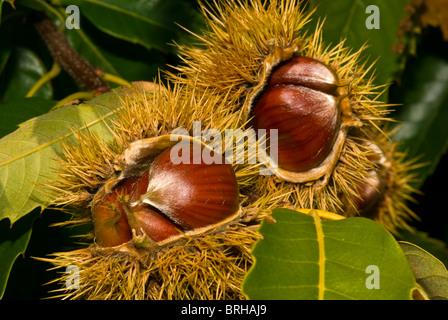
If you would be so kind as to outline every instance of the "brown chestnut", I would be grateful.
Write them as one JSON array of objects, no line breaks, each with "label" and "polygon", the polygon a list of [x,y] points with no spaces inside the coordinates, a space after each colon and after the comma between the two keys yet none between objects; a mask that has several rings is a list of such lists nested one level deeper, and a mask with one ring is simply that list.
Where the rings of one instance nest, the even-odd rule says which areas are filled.
[{"label": "brown chestnut", "polygon": [[[223,156],[221,163],[206,164],[202,159],[202,152],[193,152],[190,143],[189,163],[172,163],[172,146],[167,148],[155,157],[146,171],[138,177],[132,177],[126,178],[117,183],[109,193],[93,207],[93,212],[96,240],[98,244],[105,247],[116,246],[131,240],[133,232],[137,235],[147,235],[152,241],[160,242],[173,237],[199,229],[216,225],[237,213],[239,209],[239,194],[237,181],[232,165],[226,164]],[[185,159],[182,153],[189,148],[181,148],[176,156]],[[147,159],[143,148],[139,148],[139,157]],[[145,167],[137,163],[139,168]]]},{"label": "brown chestnut", "polygon": [[149,171],[147,171],[135,182],[130,198],[128,213],[130,227],[135,230],[143,230],[152,240],[157,242],[179,234],[182,229],[181,227],[175,224],[162,213],[155,208],[143,203],[131,206],[131,203],[139,200],[141,196],[147,192],[149,175]]},{"label": "brown chestnut", "polygon": [[379,202],[386,188],[388,177],[388,173],[390,169],[390,163],[387,159],[383,151],[373,142],[359,141],[360,145],[365,145],[372,151],[366,156],[377,168],[368,171],[369,176],[366,177],[365,181],[357,184],[356,188],[358,192],[357,196],[353,195],[351,198],[357,211],[368,217],[374,212],[375,207]]},{"label": "brown chestnut", "polygon": [[360,183],[356,186],[359,196],[355,197],[351,197],[357,210],[364,213],[368,213],[377,203],[383,191],[384,187],[384,180],[377,171],[369,171],[370,175],[364,183]]},{"label": "brown chestnut", "polygon": [[[292,172],[303,173],[318,167],[327,159],[334,148],[335,143],[340,136],[341,126],[340,98],[341,92],[337,75],[326,65],[314,59],[301,56],[294,57],[274,68],[267,82],[255,99],[252,106],[253,124],[255,129],[266,129],[267,138],[270,138],[270,130],[276,129],[278,134],[277,155],[279,169]],[[298,177],[296,182],[301,182],[307,178]]]},{"label": "brown chestnut", "polygon": [[132,236],[125,211],[124,206],[135,183],[136,179],[127,179],[115,187],[116,188],[93,207],[93,219],[96,236],[96,242],[103,247],[107,247],[116,246],[129,241]]},{"label": "brown chestnut", "polygon": [[[171,159],[171,152],[172,148],[168,148],[155,159],[150,168],[149,172],[147,192],[140,198],[139,202],[148,204],[160,211],[172,221],[186,230],[191,230],[218,223],[238,211],[239,205],[239,195],[236,177],[232,165],[223,163],[226,159],[222,158],[221,164],[205,164],[202,158],[202,153],[190,152],[190,161],[186,164],[182,163],[174,164]],[[183,147],[178,156],[182,158]]]}]

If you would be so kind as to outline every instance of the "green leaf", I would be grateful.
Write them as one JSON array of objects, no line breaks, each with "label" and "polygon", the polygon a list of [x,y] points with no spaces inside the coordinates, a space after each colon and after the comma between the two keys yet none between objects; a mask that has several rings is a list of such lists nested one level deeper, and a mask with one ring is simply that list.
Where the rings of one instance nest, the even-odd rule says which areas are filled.
[{"label": "green leaf", "polygon": [[152,80],[158,73],[158,69],[163,67],[167,63],[167,59],[166,55],[156,50],[149,51],[144,47],[121,40],[105,34],[94,27],[87,21],[83,24],[83,29],[73,29],[64,31],[68,40],[73,47],[83,58],[87,60],[96,67],[100,68],[106,72],[122,77],[129,81]]},{"label": "green leaf", "polygon": [[[286,209],[276,209],[272,212],[275,223],[263,222],[259,230],[263,238],[257,242],[253,250],[255,262],[247,275],[243,284],[243,292],[251,299],[411,299],[411,291],[416,287],[412,271],[401,249],[390,233],[374,221],[364,218],[349,218],[336,221],[321,221],[314,210],[309,215]],[[379,289],[367,288],[376,281]]]},{"label": "green leaf", "polygon": [[414,272],[417,281],[430,300],[448,300],[448,271],[442,262],[437,259],[432,255],[412,243],[404,242],[400,242],[400,245],[404,252]]},{"label": "green leaf", "polygon": [[429,252],[439,259],[446,266],[448,266],[448,248],[446,243],[438,239],[430,237],[428,233],[420,231],[414,229],[412,232],[409,230],[400,230],[398,240],[402,242],[408,242],[412,243]]},{"label": "green leaf", "polygon": [[174,47],[166,45],[181,37],[184,32],[176,23],[184,26],[188,26],[194,18],[197,13],[192,8],[188,1],[180,0],[140,0],[136,1],[118,0],[81,0],[75,1],[71,0],[67,1],[64,0],[60,2],[64,5],[77,5],[80,9],[81,13],[87,17],[94,25],[104,32],[115,37],[134,43],[139,44],[149,49],[155,48],[165,52],[173,51]]},{"label": "green leaf", "polygon": [[4,293],[11,269],[16,259],[20,254],[24,254],[31,236],[33,222],[36,217],[36,214],[30,214],[18,220],[12,227],[7,219],[0,220],[0,256],[2,260],[0,264],[0,300]]},{"label": "green leaf", "polygon": [[[17,40],[18,32],[22,24],[21,15],[16,12],[11,12],[12,10],[10,6],[6,8],[0,14],[1,21],[0,28],[1,39],[0,44],[0,75],[2,74],[11,54],[12,44],[15,37]],[[3,0],[0,0],[0,11],[2,8]]]},{"label": "green leaf", "polygon": [[31,97],[33,98],[17,98],[12,101],[0,104],[0,113],[2,116],[0,119],[0,138],[16,130],[19,124],[27,120],[32,118],[43,114],[48,112],[56,103],[56,101],[39,98]]},{"label": "green leaf", "polygon": [[[41,60],[34,52],[27,48],[22,48],[18,47],[13,49],[6,68],[4,77],[2,77],[2,86],[0,90],[0,96],[2,101],[12,101],[17,98],[24,98],[30,89],[47,71]],[[52,90],[49,84],[47,83],[40,88],[35,94],[34,96],[48,99],[52,99]]]},{"label": "green leaf", "polygon": [[429,165],[418,170],[417,176],[421,179],[417,187],[421,186],[427,176],[432,174],[437,166],[441,157],[446,151],[448,147],[448,128],[447,124],[448,118],[448,60],[444,57],[437,54],[425,54],[409,61],[409,65],[403,77],[403,82],[400,88],[394,94],[403,105],[394,116],[400,123],[400,129],[392,138],[400,142],[402,150],[406,151],[410,159],[422,155],[421,162],[429,162]]},{"label": "green leaf", "polygon": [[116,92],[112,92],[100,96],[92,100],[88,104],[64,106],[49,113],[29,120],[20,125],[19,129],[0,140],[0,219],[7,218],[14,222],[32,210],[37,207],[45,208],[51,200],[50,195],[44,193],[36,187],[36,184],[49,182],[56,178],[57,161],[60,151],[60,141],[73,137],[70,127],[89,128],[91,132],[96,132],[106,140],[112,136],[104,122],[116,113],[115,105],[120,105]]},{"label": "green leaf", "polygon": [[[394,77],[396,72],[400,70],[400,63],[397,56],[392,51],[392,47],[398,40],[396,33],[398,26],[399,20],[405,16],[404,8],[409,0],[380,1],[382,0],[361,1],[353,0],[329,1],[320,1],[310,0],[310,8],[318,8],[314,17],[326,18],[323,30],[323,37],[326,42],[336,44],[342,39],[346,38],[346,45],[358,51],[366,41],[369,46],[364,54],[370,57],[369,62],[379,59],[375,66],[376,83],[379,85],[391,82]],[[375,5],[379,11],[379,29],[368,29],[366,25],[367,21],[373,12],[366,13],[367,6]],[[313,26],[317,22],[317,18],[312,24]]]}]

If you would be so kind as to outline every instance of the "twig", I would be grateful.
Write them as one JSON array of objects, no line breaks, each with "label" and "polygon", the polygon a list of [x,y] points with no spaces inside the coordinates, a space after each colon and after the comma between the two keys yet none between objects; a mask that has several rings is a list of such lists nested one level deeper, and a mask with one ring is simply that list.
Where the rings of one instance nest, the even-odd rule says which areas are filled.
[{"label": "twig", "polygon": [[63,33],[59,32],[57,27],[45,12],[34,11],[32,15],[33,22],[36,29],[45,43],[49,51],[55,62],[59,64],[81,87],[88,91],[93,91],[98,94],[104,93],[110,91],[111,89],[108,84],[104,82],[96,72],[95,68],[87,61],[78,54],[69,43]]}]

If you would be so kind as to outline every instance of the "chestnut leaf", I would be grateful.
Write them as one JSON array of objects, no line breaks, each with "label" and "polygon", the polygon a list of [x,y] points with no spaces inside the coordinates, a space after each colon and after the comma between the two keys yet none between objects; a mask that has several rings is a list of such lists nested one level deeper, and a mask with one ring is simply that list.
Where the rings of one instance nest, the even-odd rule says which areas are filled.
[{"label": "chestnut leaf", "polygon": [[432,237],[426,232],[422,231],[413,228],[409,230],[399,230],[399,235],[397,239],[400,243],[403,242],[411,243],[415,245],[424,250],[429,252],[442,262],[448,268],[448,248],[447,244],[443,241],[439,239]]},{"label": "chestnut leaf", "polygon": [[[48,71],[45,67],[38,55],[28,48],[20,47],[16,47],[11,49],[7,65],[4,71],[4,75],[8,77],[6,84],[0,90],[1,102],[14,101],[18,98],[23,98],[37,81]],[[47,99],[51,99],[53,92],[51,85],[47,83],[38,89],[34,96]]]},{"label": "chestnut leaf", "polygon": [[[74,29],[65,31],[68,41],[79,54],[93,65],[101,69],[105,72],[118,76],[129,81],[138,81],[144,79],[152,79],[156,77],[160,67],[167,64],[170,56],[156,50],[148,50],[144,47],[121,40],[108,35],[97,30],[85,23],[83,29]],[[112,88],[117,85],[111,83]],[[111,50],[110,46],[116,47]]]},{"label": "chestnut leaf", "polygon": [[397,109],[394,115],[399,122],[399,129],[392,138],[400,142],[401,151],[407,152],[408,158],[421,157],[419,163],[429,162],[427,166],[420,168],[415,173],[419,180],[416,184],[417,188],[421,186],[427,177],[431,175],[437,167],[441,158],[448,149],[448,110],[447,106],[448,102],[448,60],[433,48],[433,52],[422,53],[418,59],[410,59],[401,85],[394,89],[394,99],[400,101],[404,106]]},{"label": "chestnut leaf", "polygon": [[33,222],[38,214],[38,212],[34,212],[34,214],[29,214],[18,221],[11,227],[9,223],[6,219],[0,221],[0,255],[2,258],[2,262],[0,265],[0,300],[5,292],[7,282],[14,262],[20,254],[24,254],[31,236]]},{"label": "chestnut leaf", "polygon": [[255,260],[243,283],[243,291],[249,299],[330,299],[370,299],[390,299],[409,300],[413,291],[417,286],[412,270],[400,247],[391,234],[379,224],[369,219],[357,217],[333,221],[324,221],[313,211],[308,214],[286,209],[276,209],[272,211],[275,223],[264,221],[259,230],[262,236],[255,245],[252,253]]},{"label": "chestnut leaf", "polygon": [[86,20],[81,29],[65,29],[64,32],[69,42],[76,51],[85,59],[96,67],[101,69],[105,72],[118,76],[129,81],[139,81],[143,79],[152,79],[157,76],[160,67],[167,64],[171,56],[163,53],[157,50],[149,50],[140,45],[131,43],[102,32]]},{"label": "chestnut leaf", "polygon": [[[399,41],[396,33],[399,27],[399,21],[406,16],[404,8],[409,1],[405,0],[383,1],[379,0],[363,1],[350,0],[334,1],[318,1],[312,0],[310,3],[310,8],[316,8],[315,21],[311,23],[313,28],[318,19],[316,18],[326,19],[323,28],[323,38],[326,42],[336,44],[342,39],[346,39],[345,45],[357,50],[367,43],[368,47],[364,52],[364,55],[371,63],[377,59],[379,59],[374,68],[376,77],[375,84],[380,85],[391,82],[402,67],[400,65],[399,56],[392,52],[392,46]],[[370,26],[370,22],[378,22],[374,28]],[[378,16],[371,16],[377,12]],[[370,11],[373,7],[375,11]],[[374,17],[376,21],[372,20]]]},{"label": "chestnut leaf", "polygon": [[411,243],[405,242],[400,242],[400,245],[410,263],[418,283],[426,295],[429,300],[448,300],[448,271],[442,262],[426,251],[419,247]]},{"label": "chestnut leaf", "polygon": [[91,100],[88,104],[64,106],[48,113],[31,119],[21,124],[17,130],[0,139],[0,220],[8,218],[12,224],[35,208],[39,207],[43,209],[48,206],[51,199],[51,195],[38,188],[38,184],[47,183],[56,178],[57,170],[57,160],[60,155],[60,140],[69,139],[73,136],[71,128],[89,129],[91,132],[95,132],[106,139],[112,136],[104,122],[115,114],[114,104],[116,104],[118,98],[115,92],[111,92]]},{"label": "chestnut leaf", "polygon": [[49,111],[57,102],[52,100],[42,98],[34,97],[30,98],[17,98],[11,101],[0,103],[0,113],[3,115],[0,118],[0,138],[16,130],[19,124],[24,122],[29,119],[42,115]]},{"label": "chestnut leaf", "polygon": [[167,53],[175,51],[175,47],[167,45],[174,41],[178,42],[186,36],[186,33],[179,25],[190,28],[198,19],[198,13],[194,9],[189,1],[181,0],[159,1],[161,0],[139,0],[135,1],[121,0],[61,0],[60,3],[65,6],[72,5],[78,6],[81,14],[85,16],[89,21],[102,31],[114,37],[118,38],[141,45],[148,49],[156,49]]}]

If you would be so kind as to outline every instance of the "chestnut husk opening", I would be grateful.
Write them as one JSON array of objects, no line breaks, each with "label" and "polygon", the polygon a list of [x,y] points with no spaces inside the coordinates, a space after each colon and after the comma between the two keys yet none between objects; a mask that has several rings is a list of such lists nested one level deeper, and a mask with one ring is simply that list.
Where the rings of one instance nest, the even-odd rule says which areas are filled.
[{"label": "chestnut husk opening", "polygon": [[[261,154],[261,158],[279,179],[295,183],[314,183],[317,189],[325,186],[332,172],[338,161],[343,148],[349,127],[357,127],[361,124],[352,114],[346,86],[341,83],[336,73],[328,66],[314,59],[296,55],[296,51],[292,48],[283,49],[276,47],[271,54],[265,61],[263,70],[259,84],[254,87],[247,101],[249,110],[248,117],[256,129],[275,129],[279,130],[278,143],[278,160],[276,164],[268,154],[266,159]],[[319,97],[330,100],[334,99],[334,110],[329,113],[329,122],[324,111],[320,119],[311,117],[312,113],[308,112],[309,121],[304,121],[306,127],[303,131],[290,125],[284,130],[278,128],[278,124],[274,124],[268,128],[259,125],[257,117],[257,107],[269,94],[275,97],[276,91],[284,90],[287,96],[291,91],[300,96],[300,91]],[[325,76],[315,76],[319,74],[315,71],[311,73],[316,79],[288,75],[296,62],[300,64],[310,64],[326,72]],[[312,144],[306,136],[297,145],[291,137],[293,135],[307,134],[306,130],[313,130],[315,135]],[[286,116],[274,110],[272,112],[279,119]],[[323,123],[322,127],[315,126],[316,120]],[[274,121],[268,113],[266,121]],[[306,94],[302,95],[302,100],[306,102]],[[265,133],[269,139],[269,130]],[[302,71],[308,68],[299,67]],[[294,158],[299,161],[294,164]],[[301,152],[297,147],[303,148]],[[326,130],[318,130],[322,128]]]},{"label": "chestnut husk opening", "polygon": [[[201,144],[201,151],[208,146],[192,137],[178,136],[173,142],[168,135],[136,141],[131,144],[119,158],[117,171],[96,194],[91,204],[97,244],[102,247],[128,246],[129,241],[136,246],[150,248],[159,247],[172,243],[186,235],[197,235],[214,228],[219,228],[226,225],[239,217],[241,212],[239,197],[238,186],[233,168],[230,164],[194,164],[193,158],[190,166],[186,164],[169,165],[171,148],[176,144],[178,139],[187,140],[191,147],[194,143]],[[187,213],[187,208],[190,216],[185,223],[171,212],[165,212],[171,206],[176,207],[177,212]],[[208,193],[193,204],[198,208],[189,210],[189,201],[202,193]],[[170,194],[184,178],[190,180],[184,182],[178,194]],[[182,190],[192,187],[201,189],[195,193],[190,190],[181,196]],[[118,228],[121,232],[117,239],[113,239],[113,234],[118,234],[115,229],[109,234],[112,227]],[[168,180],[172,182],[165,187],[165,192],[160,192],[159,184],[166,184]],[[226,191],[219,190],[220,184],[226,186]],[[120,197],[114,198],[117,194],[117,190],[124,193]],[[227,174],[227,180],[218,175],[222,173]],[[103,218],[105,214],[109,214],[108,221]],[[193,169],[189,176],[186,168]],[[162,202],[171,202],[164,207]],[[156,167],[161,174],[154,173]],[[201,187],[202,180],[206,181]],[[198,171],[203,171],[202,176]],[[164,172],[159,170],[169,170]],[[105,229],[106,225],[110,227]]]}]

